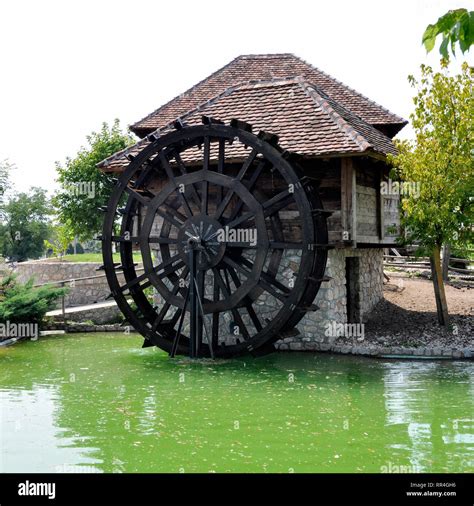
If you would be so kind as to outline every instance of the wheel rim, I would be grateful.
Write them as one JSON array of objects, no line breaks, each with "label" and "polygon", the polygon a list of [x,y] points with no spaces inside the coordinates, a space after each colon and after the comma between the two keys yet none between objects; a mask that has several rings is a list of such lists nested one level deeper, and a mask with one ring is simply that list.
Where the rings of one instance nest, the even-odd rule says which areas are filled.
[{"label": "wheel rim", "polygon": [[[199,243],[198,272],[199,293],[204,315],[200,330],[200,355],[232,356],[255,350],[278,339],[282,331],[297,323],[316,294],[326,265],[327,226],[323,216],[314,212],[322,207],[314,189],[302,184],[299,169],[289,162],[278,147],[247,131],[223,125],[192,126],[165,135],[144,148],[131,162],[119,179],[110,198],[102,235],[104,264],[112,294],[128,320],[149,342],[169,352],[176,338],[189,284],[189,266],[183,249],[190,236]],[[112,243],[119,245],[125,283],[121,282],[112,260]],[[185,310],[183,332],[179,332],[178,353],[187,354],[189,347]],[[139,245],[145,272],[139,273],[133,264],[133,245]],[[119,205],[126,199],[118,237],[113,233]],[[202,161],[199,167],[188,161],[200,145]],[[153,287],[160,298],[155,308],[145,291]],[[244,162],[234,163],[230,156],[244,146]],[[292,230],[287,230],[288,214],[292,214]],[[263,182],[267,184],[270,177],[272,185],[270,193]],[[137,215],[143,216],[137,233]],[[158,176],[161,188],[154,188]],[[293,278],[290,283],[289,270],[293,270]]]}]

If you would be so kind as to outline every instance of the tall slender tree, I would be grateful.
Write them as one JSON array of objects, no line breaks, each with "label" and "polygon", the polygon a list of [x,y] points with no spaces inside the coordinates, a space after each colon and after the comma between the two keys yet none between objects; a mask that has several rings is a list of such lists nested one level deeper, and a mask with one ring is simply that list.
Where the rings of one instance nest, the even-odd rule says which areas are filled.
[{"label": "tall slender tree", "polygon": [[445,325],[448,320],[448,311],[440,262],[440,251],[443,244],[460,243],[472,241],[474,217],[474,189],[473,124],[474,110],[473,87],[473,69],[464,63],[460,74],[454,76],[448,75],[448,61],[443,59],[441,72],[434,72],[430,66],[421,65],[421,79],[410,76],[409,81],[417,91],[414,101],[415,108],[410,117],[415,134],[415,140],[398,142],[399,155],[390,159],[400,177],[405,181],[420,182],[420,194],[404,196],[402,200],[402,218],[408,242],[417,244],[430,255],[439,323]]}]

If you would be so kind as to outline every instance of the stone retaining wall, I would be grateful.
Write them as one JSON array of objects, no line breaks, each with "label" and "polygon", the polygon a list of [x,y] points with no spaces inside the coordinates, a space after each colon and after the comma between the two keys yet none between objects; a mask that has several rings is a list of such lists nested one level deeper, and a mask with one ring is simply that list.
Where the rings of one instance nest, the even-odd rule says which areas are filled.
[{"label": "stone retaining wall", "polygon": [[[79,322],[91,321],[98,325],[110,324],[111,322],[115,323],[120,321],[121,312],[117,305],[93,308],[87,310],[71,312],[66,313],[66,321]],[[58,314],[53,317],[55,321],[62,322],[63,318],[62,314]]]},{"label": "stone retaining wall", "polygon": [[293,350],[303,350],[367,356],[371,357],[398,358],[404,357],[411,358],[424,358],[428,357],[432,359],[473,359],[474,355],[474,346],[459,349],[447,346],[423,347],[406,347],[384,346],[373,344],[349,345],[338,345],[327,342],[316,342],[306,343],[302,349],[296,346],[297,342],[289,343],[288,349]]},{"label": "stone retaining wall", "polygon": [[[17,263],[14,270],[18,275],[19,282],[26,282],[29,278],[34,278],[34,284],[40,284],[69,279],[97,276],[105,273],[97,270],[101,263],[87,262],[76,262],[40,261],[32,261]],[[95,303],[104,300],[109,295],[110,291],[106,278],[104,277],[74,282],[68,284],[69,292],[65,299],[66,307],[76,306]],[[59,301],[57,307],[61,308],[61,301]],[[123,278],[120,274],[120,279],[122,282]]]}]

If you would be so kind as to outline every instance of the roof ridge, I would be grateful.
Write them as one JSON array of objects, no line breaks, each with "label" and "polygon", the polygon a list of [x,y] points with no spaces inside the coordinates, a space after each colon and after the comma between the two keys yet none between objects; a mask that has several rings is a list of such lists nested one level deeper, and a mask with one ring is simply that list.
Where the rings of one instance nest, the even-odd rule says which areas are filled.
[{"label": "roof ridge", "polygon": [[257,86],[262,87],[279,86],[290,85],[299,83],[301,79],[305,78],[302,76],[292,76],[287,77],[278,77],[267,79],[252,79],[247,81],[243,81],[233,86],[237,89],[246,89],[253,88]]},{"label": "roof ridge", "polygon": [[[323,97],[320,89],[316,86],[305,80],[299,84],[306,95],[310,98],[330,116],[341,132],[347,135],[360,147],[361,151],[365,151],[370,148],[374,146],[359,132],[344,118],[333,108],[329,102],[329,98],[325,93]],[[346,111],[350,112],[336,101],[335,102]],[[355,114],[351,113],[362,121],[364,121]]]},{"label": "roof ridge", "polygon": [[256,54],[244,54],[237,57],[234,59],[250,59],[269,58],[287,57],[289,56],[294,57],[296,56],[292,53],[260,53]]},{"label": "roof ridge", "polygon": [[358,95],[366,100],[370,103],[380,108],[391,115],[401,120],[400,123],[409,123],[404,118],[394,113],[385,107],[376,102],[343,82],[324,71],[296,55],[292,55],[297,59],[314,70],[320,73],[339,84],[343,86],[350,91]]}]

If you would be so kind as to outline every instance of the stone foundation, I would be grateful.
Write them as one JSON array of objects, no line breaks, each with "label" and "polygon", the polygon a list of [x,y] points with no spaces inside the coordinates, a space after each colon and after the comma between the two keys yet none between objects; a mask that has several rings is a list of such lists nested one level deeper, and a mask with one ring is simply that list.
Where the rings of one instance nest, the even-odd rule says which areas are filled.
[{"label": "stone foundation", "polygon": [[[284,338],[276,343],[276,348],[284,350],[319,350],[321,343],[331,344],[337,339],[337,335],[331,336],[325,335],[327,327],[335,323],[343,324],[348,322],[347,311],[346,257],[353,257],[359,259],[357,280],[355,284],[359,294],[359,298],[356,309],[352,314],[356,322],[364,322],[372,309],[383,297],[383,250],[378,248],[370,249],[355,249],[347,248],[329,250],[327,267],[325,274],[333,279],[328,282],[323,282],[314,303],[321,309],[312,312],[308,312],[298,325],[299,335]],[[273,296],[265,292],[259,296],[255,308],[259,318],[263,320],[272,321],[278,313],[282,304]],[[283,284],[288,285],[299,265],[301,252],[297,250],[287,250],[286,255],[281,262],[277,280]],[[228,311],[221,313],[219,329],[220,336],[225,336],[225,345],[233,345],[243,337],[232,335],[230,328],[234,324],[232,314]],[[252,333],[256,332],[250,317],[245,311],[241,311],[241,316],[245,325]],[[206,280],[205,294],[207,298],[212,298],[212,284]],[[163,302],[162,298],[155,293],[155,302],[160,310]],[[185,320],[183,329],[185,333],[189,331],[189,323]],[[166,282],[171,290],[172,285]],[[159,257],[155,263],[161,262]],[[169,317],[174,309],[170,309]]]},{"label": "stone foundation", "polygon": [[286,338],[277,342],[275,346],[279,349],[306,350],[320,350],[320,343],[327,343],[331,345],[338,337],[325,335],[327,328],[335,323],[347,324],[346,257],[359,257],[359,274],[358,278],[359,300],[359,305],[357,309],[357,320],[363,323],[372,309],[383,297],[383,249],[348,249],[329,249],[326,275],[332,278],[329,282],[323,283],[314,302],[320,309],[313,312],[308,312],[296,328],[301,332],[298,336]]}]

